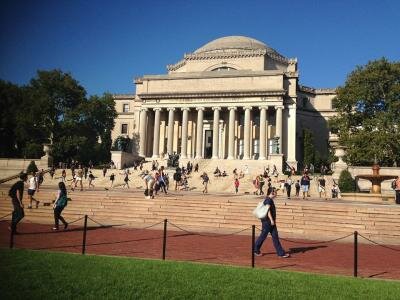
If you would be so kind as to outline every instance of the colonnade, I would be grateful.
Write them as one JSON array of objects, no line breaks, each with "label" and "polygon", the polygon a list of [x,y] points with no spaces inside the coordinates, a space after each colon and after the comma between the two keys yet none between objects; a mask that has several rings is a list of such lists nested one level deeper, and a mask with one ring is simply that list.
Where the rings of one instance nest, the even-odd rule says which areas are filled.
[{"label": "colonnade", "polygon": [[[195,150],[195,159],[203,158],[203,144],[204,140],[203,136],[204,114],[206,108],[202,107],[193,108],[189,107],[181,108],[167,108],[168,114],[167,124],[168,124],[166,153],[173,154],[173,146],[174,138],[178,138],[174,134],[174,122],[175,112],[179,111],[182,113],[181,134],[181,158],[185,159],[188,158],[188,132],[189,112],[197,109],[196,134],[195,145],[191,145]],[[268,121],[267,116],[268,106],[255,107],[249,106],[242,107],[244,113],[243,136],[243,160],[251,159],[251,152],[250,154],[252,140],[251,115],[252,110],[258,108],[260,113],[259,150],[259,159],[263,160],[267,159],[267,142],[268,136],[267,131]],[[239,107],[230,106],[228,107],[212,107],[213,113],[213,121],[212,154],[213,159],[221,158],[219,154],[219,135],[220,113],[223,108],[229,110],[228,133],[228,146],[227,159],[235,159],[235,130],[236,112]],[[160,134],[161,114],[162,108],[157,107],[153,108],[141,108],[139,127],[140,141],[139,156],[146,157],[146,143],[148,131],[147,130],[148,109],[154,110],[153,151],[152,158],[156,159],[160,157]],[[282,138],[282,114],[283,106],[273,106],[275,109],[275,136]],[[279,147],[280,154],[283,147]]]}]

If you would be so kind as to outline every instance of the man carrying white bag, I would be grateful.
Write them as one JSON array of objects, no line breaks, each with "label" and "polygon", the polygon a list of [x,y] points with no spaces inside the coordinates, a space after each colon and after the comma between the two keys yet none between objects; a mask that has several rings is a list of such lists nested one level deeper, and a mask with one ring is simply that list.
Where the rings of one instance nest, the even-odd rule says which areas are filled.
[{"label": "man carrying white bag", "polygon": [[273,244],[275,248],[276,252],[279,257],[286,258],[290,257],[290,254],[285,252],[281,245],[279,238],[278,231],[276,225],[276,210],[275,205],[273,200],[276,196],[276,190],[277,189],[273,188],[268,191],[269,192],[266,198],[257,205],[252,214],[259,218],[262,224],[262,230],[260,235],[256,241],[254,246],[256,256],[263,256],[260,250],[263,244],[269,233],[271,233]]}]

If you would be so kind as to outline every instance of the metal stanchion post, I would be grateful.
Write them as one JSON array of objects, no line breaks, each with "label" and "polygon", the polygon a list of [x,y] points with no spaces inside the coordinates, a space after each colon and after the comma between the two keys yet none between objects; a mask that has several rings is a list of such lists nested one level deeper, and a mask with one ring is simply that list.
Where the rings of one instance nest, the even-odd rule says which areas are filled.
[{"label": "metal stanchion post", "polygon": [[163,242],[163,250],[162,259],[165,260],[166,254],[166,247],[167,231],[167,219],[164,219],[164,225]]},{"label": "metal stanchion post", "polygon": [[88,217],[89,216],[85,215],[84,222],[83,238],[82,249],[82,255],[86,254],[85,253],[86,247],[86,241],[87,227],[87,223]]},{"label": "metal stanchion post", "polygon": [[357,277],[358,269],[358,232],[356,231],[354,231],[354,277]]},{"label": "metal stanchion post", "polygon": [[254,254],[255,248],[255,225],[252,225],[252,245],[251,249],[252,249],[251,255],[252,259],[252,268],[254,268],[255,264],[255,252]]},{"label": "metal stanchion post", "polygon": [[9,246],[11,250],[14,246],[14,231],[15,230],[11,229],[10,238],[10,244]]}]

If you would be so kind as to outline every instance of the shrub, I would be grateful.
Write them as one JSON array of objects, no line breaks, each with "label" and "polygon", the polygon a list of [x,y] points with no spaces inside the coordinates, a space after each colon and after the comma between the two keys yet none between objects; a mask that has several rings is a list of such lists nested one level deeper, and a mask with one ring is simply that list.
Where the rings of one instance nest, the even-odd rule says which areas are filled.
[{"label": "shrub", "polygon": [[339,183],[338,183],[340,191],[343,192],[355,192],[356,188],[356,184],[349,171],[347,170],[343,170],[340,175],[339,179]]},{"label": "shrub", "polygon": [[34,173],[32,172],[37,172],[38,170],[38,169],[34,161],[31,161],[27,168],[26,172],[29,174]]}]

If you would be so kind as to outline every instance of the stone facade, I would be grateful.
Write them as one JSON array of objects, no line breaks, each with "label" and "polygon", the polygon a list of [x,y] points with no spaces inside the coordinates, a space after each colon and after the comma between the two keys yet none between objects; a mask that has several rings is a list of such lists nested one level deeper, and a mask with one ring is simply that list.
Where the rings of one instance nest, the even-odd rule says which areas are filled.
[{"label": "stone facade", "polygon": [[313,131],[318,151],[323,156],[327,154],[328,134],[327,119],[334,114],[331,103],[336,93],[331,89],[315,89],[299,85],[299,76],[297,68],[297,59],[286,58],[265,44],[252,38],[237,36],[231,36],[214,40],[190,54],[185,54],[182,60],[172,65],[167,65],[168,75],[147,75],[135,79],[136,95],[114,95],[118,115],[112,136],[114,140],[119,135],[132,136],[137,144],[137,154],[142,157],[158,159],[172,152],[180,153],[182,159],[260,160],[266,165],[271,159],[271,155],[281,154],[290,165],[297,166],[298,161],[302,160],[301,142],[303,129],[308,128]]}]

